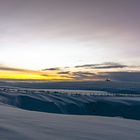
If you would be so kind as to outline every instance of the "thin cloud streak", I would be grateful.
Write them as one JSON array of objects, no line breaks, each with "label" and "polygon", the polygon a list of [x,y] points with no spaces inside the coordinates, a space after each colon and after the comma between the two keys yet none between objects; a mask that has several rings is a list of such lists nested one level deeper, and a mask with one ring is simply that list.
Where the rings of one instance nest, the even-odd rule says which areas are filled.
[{"label": "thin cloud streak", "polygon": [[75,66],[77,68],[82,68],[95,69],[106,69],[119,68],[125,68],[129,66],[117,63],[109,62],[105,62],[107,63],[97,64],[90,64]]},{"label": "thin cloud streak", "polygon": [[0,71],[7,71],[20,72],[26,72],[39,73],[39,71],[31,70],[24,69],[16,68],[9,67],[5,66],[0,66]]},{"label": "thin cloud streak", "polygon": [[60,70],[60,68],[49,68],[41,70],[43,71],[47,71],[48,70],[53,71]]}]

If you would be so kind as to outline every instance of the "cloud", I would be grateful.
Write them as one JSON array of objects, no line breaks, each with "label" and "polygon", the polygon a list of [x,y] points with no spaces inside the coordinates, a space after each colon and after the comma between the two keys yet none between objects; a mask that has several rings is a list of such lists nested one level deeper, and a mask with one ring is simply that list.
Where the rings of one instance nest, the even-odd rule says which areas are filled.
[{"label": "cloud", "polygon": [[20,72],[30,72],[39,73],[37,71],[33,70],[29,70],[25,69],[15,68],[5,66],[1,66],[0,64],[0,71],[7,71]]},{"label": "cloud", "polygon": [[106,69],[119,68],[124,68],[129,66],[118,63],[110,62],[105,62],[107,63],[97,64],[89,64],[83,65],[75,66],[75,68],[81,68],[94,69]]},{"label": "cloud", "polygon": [[[57,79],[61,80],[86,81],[104,80],[107,78],[111,79],[113,81],[119,81],[136,82],[140,82],[140,66],[132,66],[124,65],[119,63],[109,62],[105,62],[107,63],[97,64],[91,64],[81,65],[73,67],[67,67],[69,68],[62,67],[48,68],[41,71],[29,70],[17,68],[8,67],[3,65],[0,65],[0,69],[2,77],[7,71],[8,73],[10,72],[11,77],[15,77],[13,76],[17,74],[21,74],[25,75],[26,78],[30,77],[27,75],[35,76],[38,78],[42,78],[42,77],[46,79],[52,80],[52,81]],[[100,70],[98,72],[98,69],[102,69]],[[30,78],[32,78],[31,76]],[[126,69],[123,69],[124,68]]]},{"label": "cloud", "polygon": [[140,82],[140,72],[106,72],[108,73],[100,74],[103,76],[112,79],[110,80],[120,81],[135,82]]},{"label": "cloud", "polygon": [[52,71],[56,71],[61,69],[57,67],[55,68],[48,68],[41,70],[44,71],[51,70]]},{"label": "cloud", "polygon": [[70,74],[70,71],[65,71],[63,72],[59,72],[57,73],[61,75]]},{"label": "cloud", "polygon": [[84,72],[78,71],[80,72],[73,72],[72,75],[73,79],[76,80],[92,80],[90,81],[99,80],[103,80],[103,77],[94,73],[90,72]]},{"label": "cloud", "polygon": [[[104,62],[106,63],[96,64],[88,64],[75,66],[74,68],[69,67],[67,68],[62,68],[56,67],[58,68],[50,68],[45,70],[51,70],[48,72],[52,72],[50,74],[54,72],[55,72],[54,74],[61,77],[65,78],[69,78],[75,80],[87,81],[102,80],[106,80],[104,79],[109,78],[113,81],[126,81],[135,82],[139,82],[140,77],[139,72],[140,74],[140,66],[131,66],[118,63],[114,62]],[[96,71],[99,70],[101,71]],[[58,70],[60,71],[57,71]],[[129,72],[130,71],[132,72]]]},{"label": "cloud", "polygon": [[45,74],[41,74],[41,76],[49,77],[48,76],[50,75]]}]

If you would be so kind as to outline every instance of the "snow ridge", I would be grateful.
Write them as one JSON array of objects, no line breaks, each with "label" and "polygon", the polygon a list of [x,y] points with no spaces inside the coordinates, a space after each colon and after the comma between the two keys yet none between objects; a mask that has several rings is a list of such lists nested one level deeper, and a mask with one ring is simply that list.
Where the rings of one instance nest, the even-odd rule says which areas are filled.
[{"label": "snow ridge", "polygon": [[[77,94],[75,93],[71,94],[58,91],[45,90],[29,89],[17,88],[5,87],[1,87],[0,90],[0,103],[13,106],[19,108],[23,108],[21,109],[36,111],[54,113],[65,114],[86,115],[96,115],[103,116],[120,117],[132,119],[140,120],[140,109],[139,111],[140,105],[140,97],[124,97],[122,96],[118,97],[112,96],[108,96],[103,92],[94,95],[88,94]],[[99,94],[104,94],[107,96],[96,96]]]}]

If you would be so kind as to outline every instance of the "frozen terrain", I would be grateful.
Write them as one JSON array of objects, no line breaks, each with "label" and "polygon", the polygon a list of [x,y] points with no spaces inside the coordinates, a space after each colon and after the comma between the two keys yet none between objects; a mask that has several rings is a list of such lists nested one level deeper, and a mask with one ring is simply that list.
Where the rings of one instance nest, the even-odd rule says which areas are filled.
[{"label": "frozen terrain", "polygon": [[94,90],[110,92],[121,93],[139,94],[140,94],[140,83],[124,82],[111,81],[111,82],[100,81],[92,82],[54,82],[32,81],[0,81],[0,85],[6,86],[4,85],[10,86],[26,88],[47,89],[60,89],[77,90]]},{"label": "frozen terrain", "polygon": [[130,140],[139,140],[140,138],[140,121],[130,120],[118,118],[111,118],[95,116],[80,116],[52,114],[37,112],[23,110],[2,104],[0,106],[0,140],[40,140],[38,139],[45,140],[125,140],[123,139]]},{"label": "frozen terrain", "polygon": [[[43,87],[38,88],[32,83],[27,85],[30,87],[25,87],[25,82],[22,86],[23,83],[19,85],[7,83],[8,84],[0,84],[0,140],[39,140],[37,139],[46,140],[110,140],[125,140],[123,139],[131,140],[139,140],[140,138],[140,94],[131,92],[111,92],[104,90],[100,91],[92,90],[64,90],[41,88]],[[138,86],[125,89],[129,91],[138,89]],[[115,87],[111,89],[115,91]]]},{"label": "frozen terrain", "polygon": [[140,95],[138,94],[129,94],[111,93],[103,91],[97,91],[65,90],[36,89],[22,88],[17,88],[6,86],[0,86],[0,103],[1,103],[23,109],[28,110],[44,112],[53,113],[65,114],[86,115],[110,116],[113,117],[120,117],[132,119],[140,120]]}]

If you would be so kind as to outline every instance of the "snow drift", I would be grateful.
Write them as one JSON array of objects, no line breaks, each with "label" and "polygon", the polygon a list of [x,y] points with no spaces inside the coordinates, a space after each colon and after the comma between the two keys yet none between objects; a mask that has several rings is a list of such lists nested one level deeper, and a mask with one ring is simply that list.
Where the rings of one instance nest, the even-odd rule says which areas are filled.
[{"label": "snow drift", "polygon": [[[57,90],[39,89],[35,89],[36,86],[32,83],[28,88],[24,88],[17,84],[17,87],[10,86],[9,84],[5,84],[0,86],[0,140],[39,140],[37,139],[46,140],[110,140],[140,140],[140,134],[139,132],[140,128],[140,112],[140,97],[138,92],[135,94],[130,92],[131,90],[135,91],[135,90],[139,91],[137,85],[137,88],[129,88],[129,94],[125,93],[118,94],[118,91],[116,94],[103,91],[83,91]],[[109,117],[102,117],[104,116],[111,116]],[[113,91],[116,90],[112,87]],[[40,88],[42,87],[38,85]],[[130,119],[123,119],[128,118]],[[136,119],[138,120],[131,120]]]},{"label": "snow drift", "polygon": [[[134,97],[136,96],[131,97],[123,96],[117,97],[113,95],[115,94],[108,94],[105,92],[94,91],[93,94],[83,94],[81,90],[79,94],[77,94],[77,90],[71,94],[67,91],[65,92],[67,93],[62,93],[61,91],[45,90],[30,89],[18,88],[4,87],[0,87],[0,103],[6,104],[9,105],[27,110],[38,111],[43,112],[54,113],[65,114],[86,115],[96,115],[103,116],[120,117],[132,119],[140,120],[140,97]],[[82,91],[85,92],[87,91]]]},{"label": "snow drift", "polygon": [[5,105],[0,105],[0,139],[3,140],[40,140],[38,139],[45,140],[125,140],[123,139],[130,140],[139,140],[140,138],[140,132],[139,134],[140,126],[140,121],[129,120],[125,119],[117,118],[112,118],[89,116],[84,116],[78,115],[80,116],[70,115],[65,115],[51,114],[39,112],[28,111],[15,108]]}]

